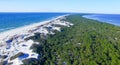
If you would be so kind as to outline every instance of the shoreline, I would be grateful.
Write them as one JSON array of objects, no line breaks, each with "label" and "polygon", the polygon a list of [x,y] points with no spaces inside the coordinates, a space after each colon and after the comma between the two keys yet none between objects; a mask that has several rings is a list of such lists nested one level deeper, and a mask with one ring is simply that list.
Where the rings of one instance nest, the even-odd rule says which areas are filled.
[{"label": "shoreline", "polygon": [[[12,36],[16,34],[19,34],[26,33],[30,30],[32,29],[30,28],[34,28],[38,26],[44,25],[48,23],[50,23],[50,21],[54,20],[61,17],[68,16],[68,14],[64,15],[63,15],[51,18],[51,19],[43,21],[36,23],[32,23],[34,24],[27,25],[13,29],[2,32],[0,32],[0,40],[4,38],[2,37]],[[21,31],[22,31],[22,32],[21,33]]]},{"label": "shoreline", "polygon": [[[6,31],[0,33],[0,41],[1,39],[1,35],[2,37],[2,38],[7,36],[11,36],[17,34],[26,33],[29,29],[30,31],[32,27],[33,28],[37,26],[43,25],[50,22],[50,20],[46,21],[45,21],[38,23],[36,23],[28,25],[21,27],[13,29]],[[12,34],[11,35],[11,33],[12,33]]]},{"label": "shoreline", "polygon": [[[53,18],[49,20],[38,23],[34,23],[36,24],[29,25],[22,27],[11,30],[1,33],[0,34],[0,55],[4,57],[2,58],[0,58],[0,63],[3,62],[7,61],[7,63],[12,63],[12,65],[16,64],[21,65],[19,64],[23,64],[22,61],[23,60],[32,58],[36,58],[37,59],[39,55],[39,54],[36,53],[31,50],[33,49],[30,49],[33,44],[39,44],[39,43],[32,41],[34,40],[28,39],[30,40],[24,40],[27,38],[35,35],[35,33],[40,33],[45,35],[50,34],[56,34],[52,31],[55,30],[60,31],[60,28],[62,28],[55,25],[65,26],[69,27],[73,25],[73,24],[63,20],[64,19],[66,19],[64,18],[70,14],[66,14],[66,15],[59,16],[55,18]],[[26,53],[27,57],[25,58],[20,59],[19,57],[22,53],[23,57]],[[5,57],[7,58],[4,58]]]}]

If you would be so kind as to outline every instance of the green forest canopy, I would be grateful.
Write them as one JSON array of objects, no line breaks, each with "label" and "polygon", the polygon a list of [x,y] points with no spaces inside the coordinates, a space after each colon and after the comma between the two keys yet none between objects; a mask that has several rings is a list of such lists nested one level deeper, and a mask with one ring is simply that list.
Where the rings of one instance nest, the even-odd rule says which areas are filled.
[{"label": "green forest canopy", "polygon": [[41,38],[34,40],[37,41],[41,44],[35,46],[34,51],[40,54],[40,58],[37,60],[31,61],[30,59],[29,63],[27,62],[23,62],[27,65],[27,64],[34,65],[120,65],[120,27],[110,24],[101,22],[94,20],[83,18],[82,15],[78,14],[74,15],[71,15],[66,17],[66,20],[74,24],[74,26],[70,27],[63,27],[61,32],[56,32],[56,34],[54,35],[47,35],[49,36],[45,39],[41,39]]}]

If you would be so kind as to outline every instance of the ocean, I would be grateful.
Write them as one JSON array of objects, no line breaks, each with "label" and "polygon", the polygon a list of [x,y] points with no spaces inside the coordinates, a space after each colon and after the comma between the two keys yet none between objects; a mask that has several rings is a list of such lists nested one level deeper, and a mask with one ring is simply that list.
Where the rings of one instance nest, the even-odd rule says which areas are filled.
[{"label": "ocean", "polygon": [[46,20],[52,19],[52,18],[66,14],[68,13],[0,13],[0,32],[2,32],[13,29],[24,26],[29,25],[35,23],[42,22]]},{"label": "ocean", "polygon": [[[45,22],[43,21],[48,20],[56,17],[59,16],[66,14],[69,14],[67,13],[0,13],[0,32],[2,32],[13,29],[28,25],[35,23],[41,22]],[[112,24],[119,26],[120,26],[120,14],[87,14],[83,16],[83,17],[96,20]]]},{"label": "ocean", "polygon": [[84,15],[83,17],[96,20],[103,22],[109,23],[115,25],[120,26],[120,14],[90,14],[88,15]]}]

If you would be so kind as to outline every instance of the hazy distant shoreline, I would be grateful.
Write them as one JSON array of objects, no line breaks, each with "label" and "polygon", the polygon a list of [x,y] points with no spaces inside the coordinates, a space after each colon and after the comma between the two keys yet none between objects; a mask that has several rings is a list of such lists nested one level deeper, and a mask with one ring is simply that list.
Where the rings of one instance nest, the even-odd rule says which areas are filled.
[{"label": "hazy distant shoreline", "polygon": [[83,15],[82,17],[90,19],[97,20],[100,22],[103,22],[115,25],[120,26],[120,14],[90,14],[86,15]]}]

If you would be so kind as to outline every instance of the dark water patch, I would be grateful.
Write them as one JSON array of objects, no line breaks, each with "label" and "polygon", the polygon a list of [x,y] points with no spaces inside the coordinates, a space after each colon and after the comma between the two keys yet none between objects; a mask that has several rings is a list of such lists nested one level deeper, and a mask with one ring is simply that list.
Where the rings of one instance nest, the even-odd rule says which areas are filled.
[{"label": "dark water patch", "polygon": [[19,58],[21,60],[26,58],[30,55],[25,53],[21,55],[17,58]]}]

